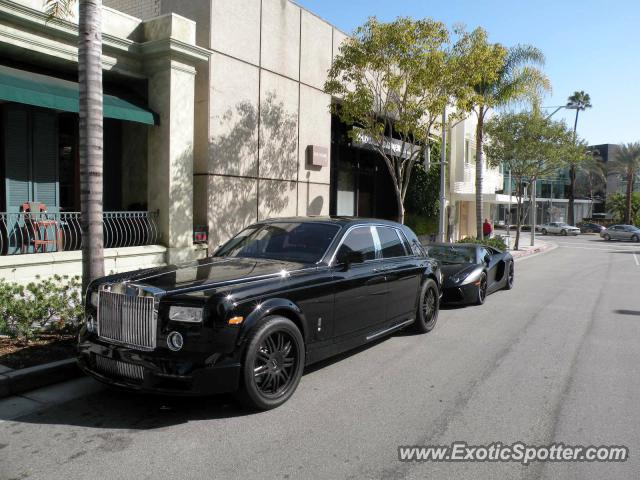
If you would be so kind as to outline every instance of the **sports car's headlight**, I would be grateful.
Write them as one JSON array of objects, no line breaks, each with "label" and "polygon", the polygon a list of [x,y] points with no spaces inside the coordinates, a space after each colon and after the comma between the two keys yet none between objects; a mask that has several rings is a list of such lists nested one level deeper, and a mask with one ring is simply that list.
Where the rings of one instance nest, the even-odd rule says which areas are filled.
[{"label": "sports car's headlight", "polygon": [[451,282],[457,284],[463,281],[467,276],[467,274],[456,274],[450,277]]},{"label": "sports car's headlight", "polygon": [[169,310],[169,319],[173,321],[191,323],[201,323],[203,318],[203,309],[198,307],[171,306]]}]

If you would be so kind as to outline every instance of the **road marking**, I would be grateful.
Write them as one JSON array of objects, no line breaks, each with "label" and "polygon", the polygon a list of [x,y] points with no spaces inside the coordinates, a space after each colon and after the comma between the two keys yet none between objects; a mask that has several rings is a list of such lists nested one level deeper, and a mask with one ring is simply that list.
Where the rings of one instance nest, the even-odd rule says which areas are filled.
[{"label": "road marking", "polygon": [[559,249],[560,248],[581,249],[592,250],[612,252],[621,251],[625,251],[632,252],[638,249],[635,247],[620,248],[612,247],[585,247],[577,246],[559,245]]},{"label": "road marking", "polygon": [[636,265],[640,267],[640,261],[636,253],[634,251],[633,255]]}]

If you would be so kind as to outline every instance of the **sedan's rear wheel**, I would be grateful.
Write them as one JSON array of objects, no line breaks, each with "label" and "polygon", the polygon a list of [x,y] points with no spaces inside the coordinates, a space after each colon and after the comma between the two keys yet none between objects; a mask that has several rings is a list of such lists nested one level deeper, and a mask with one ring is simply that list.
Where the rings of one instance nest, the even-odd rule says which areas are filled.
[{"label": "sedan's rear wheel", "polygon": [[280,406],[290,398],[296,389],[302,375],[305,355],[303,338],[295,324],[290,320],[281,316],[272,316],[264,319],[262,323],[254,328],[249,335],[242,370],[241,387],[237,394],[239,400],[246,406],[257,409],[266,410]]},{"label": "sedan's rear wheel", "polygon": [[479,280],[477,288],[478,288],[476,302],[477,305],[481,305],[485,302],[487,291],[487,275],[483,272]]},{"label": "sedan's rear wheel", "polygon": [[567,231],[564,229],[562,229],[560,233],[561,233],[562,236],[566,236],[567,235]]},{"label": "sedan's rear wheel", "polygon": [[640,241],[640,239],[637,234],[636,236],[635,234],[631,237],[631,241],[636,242]]},{"label": "sedan's rear wheel", "polygon": [[418,311],[416,313],[416,319],[413,325],[414,330],[420,333],[426,333],[433,329],[437,322],[439,310],[439,291],[434,279],[427,279],[424,283],[421,290],[419,301]]}]

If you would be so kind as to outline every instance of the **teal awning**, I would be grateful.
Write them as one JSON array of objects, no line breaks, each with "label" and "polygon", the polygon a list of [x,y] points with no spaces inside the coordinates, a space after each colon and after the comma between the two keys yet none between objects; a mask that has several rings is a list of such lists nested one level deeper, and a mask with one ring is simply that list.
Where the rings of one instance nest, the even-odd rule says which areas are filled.
[{"label": "teal awning", "polygon": [[[53,77],[33,73],[3,66],[0,66],[0,100],[8,101],[76,113],[79,111],[79,87],[77,83],[72,82]],[[104,117],[135,122],[152,125],[157,124],[157,115],[149,110],[133,104],[119,97],[105,94],[103,108]]]}]

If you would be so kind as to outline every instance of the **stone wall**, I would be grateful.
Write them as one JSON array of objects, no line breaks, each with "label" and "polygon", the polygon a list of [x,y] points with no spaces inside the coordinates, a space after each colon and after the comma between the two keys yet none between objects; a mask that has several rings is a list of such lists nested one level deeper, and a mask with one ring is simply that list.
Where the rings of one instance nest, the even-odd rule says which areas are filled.
[{"label": "stone wall", "polygon": [[133,16],[145,20],[160,15],[161,11],[161,0],[103,0],[103,4],[108,7],[115,9]]}]

